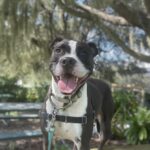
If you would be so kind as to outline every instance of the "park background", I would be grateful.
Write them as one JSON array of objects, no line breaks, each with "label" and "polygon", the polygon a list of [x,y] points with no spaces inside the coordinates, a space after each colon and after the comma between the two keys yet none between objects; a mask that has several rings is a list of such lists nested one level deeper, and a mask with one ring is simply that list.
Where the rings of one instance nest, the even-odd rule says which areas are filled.
[{"label": "park background", "polygon": [[99,54],[95,58],[95,67],[93,77],[105,80],[107,82],[111,85],[115,104],[115,113],[112,122],[113,139],[122,141],[122,140],[129,144],[150,144],[150,58],[150,0],[62,0],[0,0],[0,83],[0,102],[42,102],[47,92],[48,87],[50,83],[51,77],[48,66],[51,53],[49,45],[56,37],[61,35],[66,38],[85,42],[90,41],[95,43],[99,50]]}]

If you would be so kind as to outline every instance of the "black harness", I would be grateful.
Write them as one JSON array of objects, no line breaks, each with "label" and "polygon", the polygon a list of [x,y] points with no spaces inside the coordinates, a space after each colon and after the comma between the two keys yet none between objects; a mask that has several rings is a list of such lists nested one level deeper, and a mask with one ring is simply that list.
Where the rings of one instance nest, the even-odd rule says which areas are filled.
[{"label": "black harness", "polygon": [[[53,114],[49,114],[45,111],[41,111],[40,113],[41,117],[43,117],[45,120],[50,121],[53,119],[55,119],[55,121],[63,122],[68,123],[73,123],[86,124],[87,122],[87,115],[81,116],[83,117],[79,117],[69,116],[59,115],[56,113],[55,112],[56,109],[58,111],[60,109],[64,110],[68,108],[70,106],[75,102],[77,101],[71,101],[70,99],[74,98],[75,96],[79,97],[81,94],[80,95],[80,90],[82,86],[81,86],[76,93],[77,94],[73,94],[69,100],[68,98],[68,102],[64,103],[64,106],[60,108],[57,108],[57,107],[54,103],[51,98],[51,96],[54,96],[54,94],[53,94],[50,86],[48,91],[47,98],[45,99],[49,99],[50,103],[53,105],[54,109],[52,113]],[[57,100],[62,102],[62,100],[58,99]],[[67,98],[65,98],[66,100],[67,102]]]},{"label": "black harness", "polygon": [[[67,123],[73,123],[86,124],[87,122],[87,116],[86,115],[82,117],[76,117],[68,116],[60,115],[56,115],[55,117],[55,121],[57,121]],[[43,117],[47,120],[51,121],[53,116],[53,114],[48,114],[44,111],[45,112],[41,112],[42,117]]]}]

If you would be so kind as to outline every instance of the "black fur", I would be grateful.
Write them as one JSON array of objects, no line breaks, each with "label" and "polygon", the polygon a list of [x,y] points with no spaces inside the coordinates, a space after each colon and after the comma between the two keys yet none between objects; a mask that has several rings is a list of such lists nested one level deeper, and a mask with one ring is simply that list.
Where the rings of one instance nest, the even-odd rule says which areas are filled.
[{"label": "black fur", "polygon": [[[87,124],[86,124],[82,126],[83,130],[82,129],[81,144],[81,150],[90,150],[90,140],[92,135],[93,125],[94,121],[96,121],[98,129],[98,132],[103,133],[104,136],[100,144],[99,149],[100,150],[102,150],[103,146],[107,139],[109,139],[111,135],[111,120],[113,115],[114,107],[111,91],[109,86],[104,82],[100,80],[90,78],[90,79],[87,80],[87,90],[88,96],[87,94],[88,99],[88,103],[86,111],[87,119]],[[91,73],[92,73],[94,64],[93,57],[97,55],[98,54],[98,50],[95,45],[94,43],[86,43],[78,42],[76,46],[76,54],[86,69]],[[59,59],[66,53],[70,53],[70,47],[68,43],[68,40],[60,38],[57,38],[51,45],[51,46],[53,50],[50,62],[50,69],[52,73],[56,66],[58,62],[61,63],[65,63],[65,65],[73,65],[75,64],[74,60],[69,60],[68,58],[69,63],[67,62],[59,62],[64,60]],[[45,129],[46,125],[46,121],[40,112],[41,120],[41,127],[44,134],[44,139],[43,150],[47,150],[47,133]],[[65,66],[64,66],[63,70],[67,70],[74,68],[72,67],[74,66],[69,66],[65,69]],[[41,112],[45,112],[46,112],[46,108],[45,104],[44,104]]]}]

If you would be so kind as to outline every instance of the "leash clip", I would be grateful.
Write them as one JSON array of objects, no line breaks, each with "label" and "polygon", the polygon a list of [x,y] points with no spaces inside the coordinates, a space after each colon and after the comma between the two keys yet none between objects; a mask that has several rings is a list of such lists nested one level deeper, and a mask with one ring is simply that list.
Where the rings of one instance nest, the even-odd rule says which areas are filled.
[{"label": "leash clip", "polygon": [[54,109],[52,113],[52,118],[50,119],[48,119],[47,131],[50,131],[53,127],[54,129],[54,125],[56,118],[56,116],[58,111],[56,107],[54,107]]},{"label": "leash clip", "polygon": [[56,116],[58,111],[56,107],[54,107],[54,109],[52,113],[52,117],[50,121],[49,119],[49,121],[51,125],[51,127],[54,127],[55,119],[56,121]]}]

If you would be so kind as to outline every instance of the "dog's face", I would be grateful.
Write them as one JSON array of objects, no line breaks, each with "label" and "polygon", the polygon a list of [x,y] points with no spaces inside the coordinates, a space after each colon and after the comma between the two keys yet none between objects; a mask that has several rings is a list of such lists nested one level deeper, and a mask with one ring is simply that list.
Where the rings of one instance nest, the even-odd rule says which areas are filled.
[{"label": "dog's face", "polygon": [[51,47],[53,51],[52,52],[50,63],[50,71],[51,71],[60,92],[64,94],[71,94],[79,88],[80,86],[87,78],[92,72],[93,70],[93,66],[94,62],[93,59],[96,54],[97,56],[98,51],[94,43],[84,43],[71,40],[64,39],[60,38],[56,38],[58,39],[55,39],[51,46]]}]

